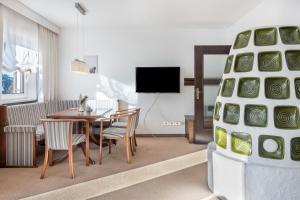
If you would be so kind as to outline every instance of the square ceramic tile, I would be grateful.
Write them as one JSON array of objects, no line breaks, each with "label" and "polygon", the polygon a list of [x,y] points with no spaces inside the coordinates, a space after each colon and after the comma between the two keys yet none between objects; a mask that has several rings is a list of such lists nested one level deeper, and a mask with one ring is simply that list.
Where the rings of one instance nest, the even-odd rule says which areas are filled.
[{"label": "square ceramic tile", "polygon": [[258,55],[258,67],[260,71],[271,71],[269,72],[276,71],[281,71],[282,67],[282,62],[281,53],[276,51],[271,51],[269,52],[260,52]]},{"label": "square ceramic tile", "polygon": [[300,50],[290,50],[285,52],[286,62],[289,70],[293,71],[300,70]]},{"label": "square ceramic tile", "polygon": [[274,121],[275,127],[282,129],[299,129],[300,125],[299,116],[299,111],[297,107],[295,106],[278,106],[274,108]]},{"label": "square ceramic tile", "polygon": [[295,88],[295,93],[297,98],[300,99],[300,78],[296,78],[294,82]]},{"label": "square ceramic tile", "polygon": [[238,89],[238,96],[241,97],[250,98],[254,98],[258,97],[259,94],[260,82],[259,78],[242,78],[239,80]]},{"label": "square ceramic tile", "polygon": [[225,70],[224,68],[224,73],[229,73],[231,69],[232,64],[234,56],[232,54],[230,57],[229,55],[226,61]]},{"label": "square ceramic tile", "polygon": [[295,161],[300,161],[300,137],[295,137],[297,138],[293,138],[291,141],[291,159]]},{"label": "square ceramic tile", "polygon": [[251,71],[253,67],[254,55],[253,53],[244,53],[242,54],[238,54],[236,57],[234,67],[234,71],[237,72],[247,72]]},{"label": "square ceramic tile", "polygon": [[238,34],[235,41],[234,46],[233,48],[236,49],[243,48],[247,46],[249,42],[251,34],[251,33],[250,29],[249,31],[245,31]]},{"label": "square ceramic tile", "polygon": [[223,114],[223,120],[225,123],[234,124],[238,124],[240,116],[240,106],[237,104],[225,104]]},{"label": "square ceramic tile", "polygon": [[233,93],[235,85],[235,79],[225,79],[223,83],[222,90],[222,96],[225,97],[231,97]]},{"label": "square ceramic tile", "polygon": [[220,114],[219,114],[222,104],[219,102],[217,102],[215,106],[214,114],[214,118],[215,120],[219,120],[220,116]]},{"label": "square ceramic tile", "polygon": [[282,27],[280,28],[279,29],[280,34],[282,42],[282,43],[287,44],[300,44],[300,32],[299,27]]},{"label": "square ceramic tile", "polygon": [[270,78],[266,78],[265,81],[265,94],[267,98],[274,99],[286,99],[290,97],[290,86],[289,79],[284,77],[272,77]]},{"label": "square ceramic tile", "polygon": [[267,107],[263,105],[246,105],[245,107],[244,120],[245,124],[249,126],[264,127],[268,126],[267,125]]},{"label": "square ceramic tile", "polygon": [[218,127],[216,127],[215,133],[215,137],[216,141],[215,139],[217,145],[225,149],[226,149],[227,145],[227,133],[225,129]]},{"label": "square ceramic tile", "polygon": [[262,29],[256,29],[255,31],[254,38],[254,42],[256,46],[264,46],[275,45],[277,42],[277,35],[276,28],[264,28]]},{"label": "square ceramic tile", "polygon": [[280,160],[284,158],[284,140],[282,137],[270,135],[260,135],[259,138],[259,156],[264,158],[275,159],[280,159]]},{"label": "square ceramic tile", "polygon": [[239,154],[248,156],[251,155],[252,146],[252,142],[251,135],[246,133],[241,133],[235,132],[231,134],[231,150],[234,152]]}]

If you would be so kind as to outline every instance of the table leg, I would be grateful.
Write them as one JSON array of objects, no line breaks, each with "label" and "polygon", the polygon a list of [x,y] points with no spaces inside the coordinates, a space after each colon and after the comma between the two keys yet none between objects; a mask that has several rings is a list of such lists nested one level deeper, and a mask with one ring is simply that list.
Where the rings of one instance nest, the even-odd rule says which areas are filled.
[{"label": "table leg", "polygon": [[86,135],[86,143],[85,152],[86,156],[85,154],[86,161],[86,165],[89,166],[91,158],[90,160],[89,144],[89,140],[90,128],[89,122],[87,122],[86,125],[86,133],[85,131]]},{"label": "table leg", "polygon": [[99,140],[97,140],[97,139],[93,133],[92,123],[88,124],[90,125],[89,134],[91,141],[97,145],[99,145]]},{"label": "table leg", "polygon": [[53,150],[50,149],[48,154],[49,158],[49,166],[53,166],[54,165],[53,156]]}]

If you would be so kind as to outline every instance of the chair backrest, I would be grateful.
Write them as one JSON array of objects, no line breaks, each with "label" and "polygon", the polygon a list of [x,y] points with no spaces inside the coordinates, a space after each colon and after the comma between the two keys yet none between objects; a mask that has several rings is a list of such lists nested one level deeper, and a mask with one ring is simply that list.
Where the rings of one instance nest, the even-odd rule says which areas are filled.
[{"label": "chair backrest", "polygon": [[128,116],[127,129],[127,133],[130,137],[134,135],[134,132],[136,128],[137,118],[137,112],[131,112],[133,113],[129,113]]},{"label": "chair backrest", "polygon": [[72,121],[64,120],[58,120],[51,119],[47,120],[42,120],[45,132],[45,141],[48,148],[54,150],[68,150],[69,145],[72,141],[72,131],[73,123]]},{"label": "chair backrest", "polygon": [[136,108],[136,116],[135,129],[137,128],[139,121],[140,112],[140,108]]}]

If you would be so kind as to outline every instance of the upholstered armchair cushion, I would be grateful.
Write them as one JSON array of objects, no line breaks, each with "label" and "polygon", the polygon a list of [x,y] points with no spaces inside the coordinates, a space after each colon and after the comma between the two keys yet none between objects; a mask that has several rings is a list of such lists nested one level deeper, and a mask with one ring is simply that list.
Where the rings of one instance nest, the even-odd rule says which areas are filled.
[{"label": "upholstered armchair cushion", "polygon": [[7,133],[21,132],[28,133],[35,133],[37,128],[36,126],[22,125],[11,125],[4,127],[4,132]]},{"label": "upholstered armchair cushion", "polygon": [[36,125],[40,124],[39,120],[46,117],[46,113],[45,104],[43,103],[30,103],[32,104],[27,104],[8,106],[7,109],[8,117],[8,121],[9,125]]},{"label": "upholstered armchair cushion", "polygon": [[112,135],[120,137],[124,137],[126,133],[126,129],[124,128],[109,127],[109,128],[104,129],[103,134],[104,138],[105,136],[106,135]]},{"label": "upholstered armchair cushion", "polygon": [[116,127],[123,128],[127,127],[127,122],[115,121],[117,122],[113,122],[111,126]]},{"label": "upholstered armchair cushion", "polygon": [[36,140],[36,141],[40,141],[44,139],[44,131],[42,125],[35,126],[25,125],[10,125],[5,127],[4,128],[4,133],[9,134],[18,133],[31,134],[35,134]]},{"label": "upholstered armchair cushion", "polygon": [[77,108],[79,104],[78,100],[59,100],[55,101],[50,101],[45,103],[46,110],[47,114],[49,114],[57,112],[68,109],[73,108]]}]

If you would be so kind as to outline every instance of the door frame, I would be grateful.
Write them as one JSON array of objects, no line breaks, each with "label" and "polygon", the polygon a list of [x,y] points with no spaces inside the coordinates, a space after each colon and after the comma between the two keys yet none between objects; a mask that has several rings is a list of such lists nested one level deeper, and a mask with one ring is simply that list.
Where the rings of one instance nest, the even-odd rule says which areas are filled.
[{"label": "door frame", "polygon": [[212,133],[214,129],[205,128],[204,117],[204,85],[218,85],[222,79],[204,79],[204,55],[216,55],[216,54],[220,55],[224,54],[228,55],[230,51],[231,45],[195,45],[194,48],[194,72],[195,76],[194,83],[194,113],[195,117],[194,124],[194,142],[200,144],[206,144],[211,141],[213,137]]}]

